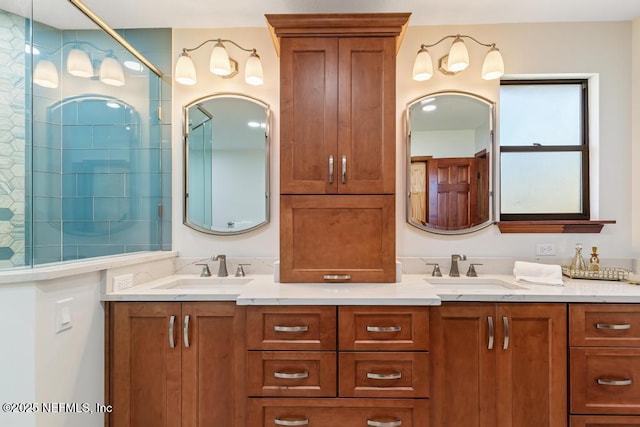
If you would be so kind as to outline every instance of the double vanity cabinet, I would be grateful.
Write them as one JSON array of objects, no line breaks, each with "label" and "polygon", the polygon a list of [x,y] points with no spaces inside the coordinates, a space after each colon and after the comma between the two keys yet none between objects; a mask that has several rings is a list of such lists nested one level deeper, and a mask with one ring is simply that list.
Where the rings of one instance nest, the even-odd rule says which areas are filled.
[{"label": "double vanity cabinet", "polygon": [[107,302],[107,402],[114,406],[105,424],[113,427],[182,426],[271,427],[287,426],[458,427],[597,427],[640,426],[640,309],[634,304],[444,302],[439,306],[239,306],[234,302],[114,302]]}]

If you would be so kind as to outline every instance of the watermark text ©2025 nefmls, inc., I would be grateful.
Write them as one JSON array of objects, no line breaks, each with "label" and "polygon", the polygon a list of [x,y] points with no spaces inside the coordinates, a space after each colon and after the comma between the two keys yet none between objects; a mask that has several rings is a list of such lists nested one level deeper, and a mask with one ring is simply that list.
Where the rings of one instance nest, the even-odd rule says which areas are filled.
[{"label": "watermark text \u00a92025 nefmls, inc.", "polygon": [[7,402],[2,404],[2,412],[7,413],[54,413],[68,414],[72,413],[83,414],[96,414],[111,413],[113,409],[112,405],[107,405],[99,403],[77,402],[44,402],[40,403],[30,402]]}]

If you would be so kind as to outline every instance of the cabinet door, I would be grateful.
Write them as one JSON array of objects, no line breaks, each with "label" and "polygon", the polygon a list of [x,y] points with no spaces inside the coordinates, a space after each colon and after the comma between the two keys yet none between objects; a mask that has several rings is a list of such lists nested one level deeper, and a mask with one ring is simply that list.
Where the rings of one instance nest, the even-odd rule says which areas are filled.
[{"label": "cabinet door", "polygon": [[496,351],[497,363],[497,394],[498,410],[496,427],[562,427],[567,425],[567,336],[566,327],[567,323],[566,306],[562,304],[539,304],[498,304],[498,339]]},{"label": "cabinet door", "polygon": [[339,164],[338,192],[342,194],[395,194],[395,105],[395,37],[370,37],[368,38],[339,38],[339,60],[338,145],[337,160]]},{"label": "cabinet door", "polygon": [[239,314],[240,308],[233,302],[182,303],[182,320],[180,332],[183,344],[182,357],[182,427],[227,426],[244,426],[245,361],[246,354],[242,340],[244,330],[243,317]]},{"label": "cabinet door", "polygon": [[495,349],[498,343],[495,337],[496,323],[495,304],[454,303],[450,304],[444,303],[441,307],[430,307],[431,361],[432,389],[431,394],[432,410],[431,425],[441,427],[496,427],[495,376],[496,372],[495,357]]},{"label": "cabinet door", "polygon": [[181,426],[181,338],[179,333],[180,313],[180,303],[113,303],[111,315],[111,380],[110,389],[113,412],[111,416],[111,427],[147,427],[151,425],[161,427]]},{"label": "cabinet door", "polygon": [[[280,71],[280,110],[280,194],[327,194],[336,193],[339,176],[339,160],[336,156],[337,138],[337,121],[338,43],[336,38],[281,38]],[[333,163],[333,173],[330,177],[330,158]]]},{"label": "cabinet door", "polygon": [[285,282],[322,282],[341,281],[364,282],[395,282],[396,265],[395,260],[395,196],[364,196],[281,196],[280,247],[280,281]]}]

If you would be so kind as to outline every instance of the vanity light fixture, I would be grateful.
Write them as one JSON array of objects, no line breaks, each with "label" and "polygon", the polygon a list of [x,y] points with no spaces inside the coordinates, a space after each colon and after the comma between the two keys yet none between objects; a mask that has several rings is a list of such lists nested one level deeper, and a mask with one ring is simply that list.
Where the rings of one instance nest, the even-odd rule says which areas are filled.
[{"label": "vanity light fixture", "polygon": [[[83,78],[95,78],[94,63],[99,65],[99,70],[98,77],[101,82],[113,86],[123,86],[125,82],[124,72],[122,66],[110,49],[102,49],[89,42],[79,41],[65,43],[60,49],[41,59],[35,65],[33,75],[33,83],[46,88],[57,88],[59,84],[59,75],[57,67],[49,58],[70,46],[72,46],[67,55],[65,68],[70,75]],[[37,49],[34,47],[31,51],[36,55]],[[101,55],[105,55],[102,61],[98,59]]]},{"label": "vanity light fixture", "polygon": [[210,39],[193,48],[183,48],[181,53],[176,63],[175,74],[175,79],[178,83],[186,85],[193,85],[198,81],[194,64],[189,53],[198,49],[210,42],[214,42],[215,44],[210,57],[210,71],[216,75],[225,78],[230,78],[234,76],[238,73],[238,65],[236,61],[230,58],[224,44],[229,43],[246,52],[251,52],[245,64],[245,82],[251,85],[263,85],[263,71],[261,62],[256,49],[248,49],[231,40],[225,39]]},{"label": "vanity light fixture", "polygon": [[495,43],[487,44],[481,42],[471,36],[465,35],[457,34],[455,35],[447,35],[435,43],[431,44],[422,44],[418,52],[414,63],[413,72],[413,79],[417,81],[424,81],[430,79],[433,74],[433,64],[429,53],[427,49],[435,46],[448,39],[454,39],[448,54],[439,60],[439,69],[443,74],[452,75],[464,70],[469,66],[469,54],[463,39],[468,39],[482,46],[489,48],[484,60],[482,70],[482,78],[486,80],[491,80],[500,78],[504,73],[504,64],[503,59],[499,51],[496,47]]}]

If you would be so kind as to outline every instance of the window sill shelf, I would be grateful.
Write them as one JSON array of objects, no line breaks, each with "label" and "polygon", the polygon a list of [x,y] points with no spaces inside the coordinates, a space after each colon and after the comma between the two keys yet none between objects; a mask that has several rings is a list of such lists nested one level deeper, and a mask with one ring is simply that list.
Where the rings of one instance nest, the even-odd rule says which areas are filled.
[{"label": "window sill shelf", "polygon": [[605,224],[615,224],[616,220],[555,220],[553,221],[514,221],[498,222],[497,225],[501,233],[600,233]]}]

